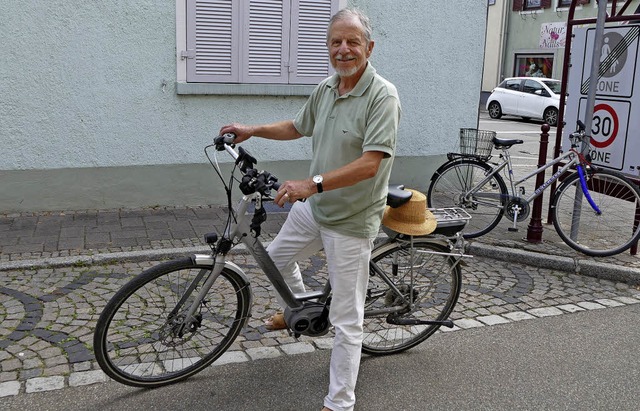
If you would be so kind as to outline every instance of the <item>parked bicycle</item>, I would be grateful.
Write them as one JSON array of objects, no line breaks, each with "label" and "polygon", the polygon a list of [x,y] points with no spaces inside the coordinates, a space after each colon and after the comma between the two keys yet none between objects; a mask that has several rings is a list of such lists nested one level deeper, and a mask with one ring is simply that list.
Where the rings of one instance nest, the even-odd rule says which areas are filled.
[{"label": "parked bicycle", "polygon": [[[519,180],[514,181],[512,164],[509,150],[513,145],[522,144],[522,140],[496,138],[495,133],[468,129],[461,130],[461,153],[450,153],[448,162],[441,166],[432,177],[427,194],[429,207],[457,206],[464,209],[473,217],[463,232],[464,238],[475,238],[490,232],[505,214],[513,224],[508,230],[517,231],[517,223],[526,219],[530,212],[530,203],[559,178],[562,182],[551,198],[551,214],[555,229],[564,242],[574,249],[590,256],[610,256],[630,248],[640,238],[640,190],[632,181],[620,173],[591,165],[589,155],[582,155],[582,144],[587,141],[584,123],[578,121],[578,129],[569,136],[572,148]],[[558,171],[529,195],[521,183],[555,165],[561,165]],[[489,162],[492,148],[500,150],[499,162]],[[509,185],[505,184],[500,172],[505,170]]]},{"label": "parked bicycle", "polygon": [[[94,348],[97,361],[107,375],[123,384],[141,387],[157,387],[184,379],[204,369],[221,356],[241,333],[251,315],[252,295],[250,284],[242,268],[230,261],[232,248],[242,243],[286,302],[285,319],[292,335],[323,336],[330,330],[328,315],[331,298],[331,288],[328,281],[322,289],[295,294],[289,289],[259,238],[266,215],[262,202],[272,200],[270,193],[279,186],[275,177],[268,172],[255,169],[256,161],[242,146],[235,151],[232,134],[215,138],[215,143],[204,148],[207,156],[225,185],[229,207],[225,230],[220,237],[214,233],[205,235],[206,242],[211,248],[211,253],[193,255],[162,263],[143,272],[124,285],[110,300],[99,317],[94,336]],[[423,342],[441,326],[452,327],[453,323],[448,318],[458,300],[461,284],[460,262],[463,257],[463,237],[457,234],[470,217],[464,210],[449,208],[434,211],[439,227],[432,235],[424,237],[407,236],[388,230],[389,237],[379,242],[372,253],[365,311],[363,352],[375,355],[397,353]],[[396,208],[409,200],[412,194],[400,186],[391,188],[387,203]],[[228,152],[236,160],[227,184],[218,163],[217,152]],[[237,181],[243,194],[235,207],[231,206],[233,189]],[[215,164],[209,156],[208,149],[214,149]],[[252,202],[254,211],[249,213]]]}]

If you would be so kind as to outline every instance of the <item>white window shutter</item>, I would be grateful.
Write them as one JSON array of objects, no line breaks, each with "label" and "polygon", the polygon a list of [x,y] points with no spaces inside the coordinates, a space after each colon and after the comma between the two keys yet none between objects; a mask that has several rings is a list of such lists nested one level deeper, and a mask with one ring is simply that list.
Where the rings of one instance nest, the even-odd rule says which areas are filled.
[{"label": "white window shutter", "polygon": [[291,64],[289,84],[317,84],[334,72],[329,61],[326,43],[326,33],[329,21],[332,15],[338,11],[338,2],[329,0],[293,0],[291,14]]},{"label": "white window shutter", "polygon": [[240,40],[237,22],[240,16],[238,1],[230,0],[187,0],[187,50],[182,53],[183,57],[187,59],[187,82],[239,82],[238,72]]},{"label": "white window shutter", "polygon": [[241,76],[240,81],[244,83],[287,83],[288,79],[289,32],[290,0],[249,0],[242,3],[244,8],[242,12],[244,21],[242,33],[242,52],[240,72]]}]

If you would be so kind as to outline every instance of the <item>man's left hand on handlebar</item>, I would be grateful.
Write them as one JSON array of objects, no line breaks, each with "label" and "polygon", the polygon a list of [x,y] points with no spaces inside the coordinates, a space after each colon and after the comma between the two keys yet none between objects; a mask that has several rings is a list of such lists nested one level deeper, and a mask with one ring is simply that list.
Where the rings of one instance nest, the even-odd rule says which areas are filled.
[{"label": "man's left hand on handlebar", "polygon": [[234,141],[235,144],[238,144],[249,139],[252,135],[252,127],[233,123],[232,124],[224,126],[219,130],[219,135],[222,135],[226,133],[231,133],[236,135],[236,139]]},{"label": "man's left hand on handlebar", "polygon": [[274,201],[278,206],[283,207],[287,203],[293,203],[296,201],[305,199],[316,193],[316,185],[309,179],[304,180],[292,180],[284,182],[279,188]]}]

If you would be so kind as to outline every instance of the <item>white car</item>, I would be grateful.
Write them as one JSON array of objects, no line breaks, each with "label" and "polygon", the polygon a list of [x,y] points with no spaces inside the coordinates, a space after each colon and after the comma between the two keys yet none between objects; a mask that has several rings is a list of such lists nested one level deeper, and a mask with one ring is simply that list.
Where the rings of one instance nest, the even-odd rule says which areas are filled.
[{"label": "white car", "polygon": [[491,118],[498,119],[505,115],[519,116],[527,120],[531,118],[541,119],[551,126],[557,126],[558,118],[561,84],[559,80],[535,77],[515,77],[505,79],[493,90],[487,101],[486,107]]}]

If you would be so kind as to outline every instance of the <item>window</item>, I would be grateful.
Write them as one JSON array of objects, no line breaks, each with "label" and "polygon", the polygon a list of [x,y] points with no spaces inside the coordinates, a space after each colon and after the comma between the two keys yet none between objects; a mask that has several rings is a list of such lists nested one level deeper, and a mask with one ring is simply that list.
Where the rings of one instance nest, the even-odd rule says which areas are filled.
[{"label": "window", "polygon": [[[570,7],[572,2],[572,0],[558,0],[558,8],[563,7]],[[583,5],[589,3],[590,0],[577,0],[577,5]]]},{"label": "window", "polygon": [[507,89],[515,91],[519,91],[521,82],[521,80],[513,79],[509,79],[504,81],[498,86],[498,87]]},{"label": "window", "polygon": [[524,5],[524,9],[536,9],[541,8],[541,0],[526,0]]},{"label": "window", "polygon": [[191,83],[280,84],[316,84],[332,73],[326,49],[326,30],[329,19],[338,10],[339,0],[186,0],[186,49],[180,54],[186,61],[186,82]]},{"label": "window", "polygon": [[523,91],[527,93],[534,94],[535,94],[536,91],[540,90],[544,91],[543,86],[539,83],[537,81],[531,80],[525,80],[523,87]]},{"label": "window", "polygon": [[517,54],[515,58],[514,75],[516,77],[534,77],[553,78],[553,67],[554,59],[553,54],[541,54],[531,55]]},{"label": "window", "polygon": [[513,0],[513,11],[534,10],[542,9],[551,7],[552,0]]}]

